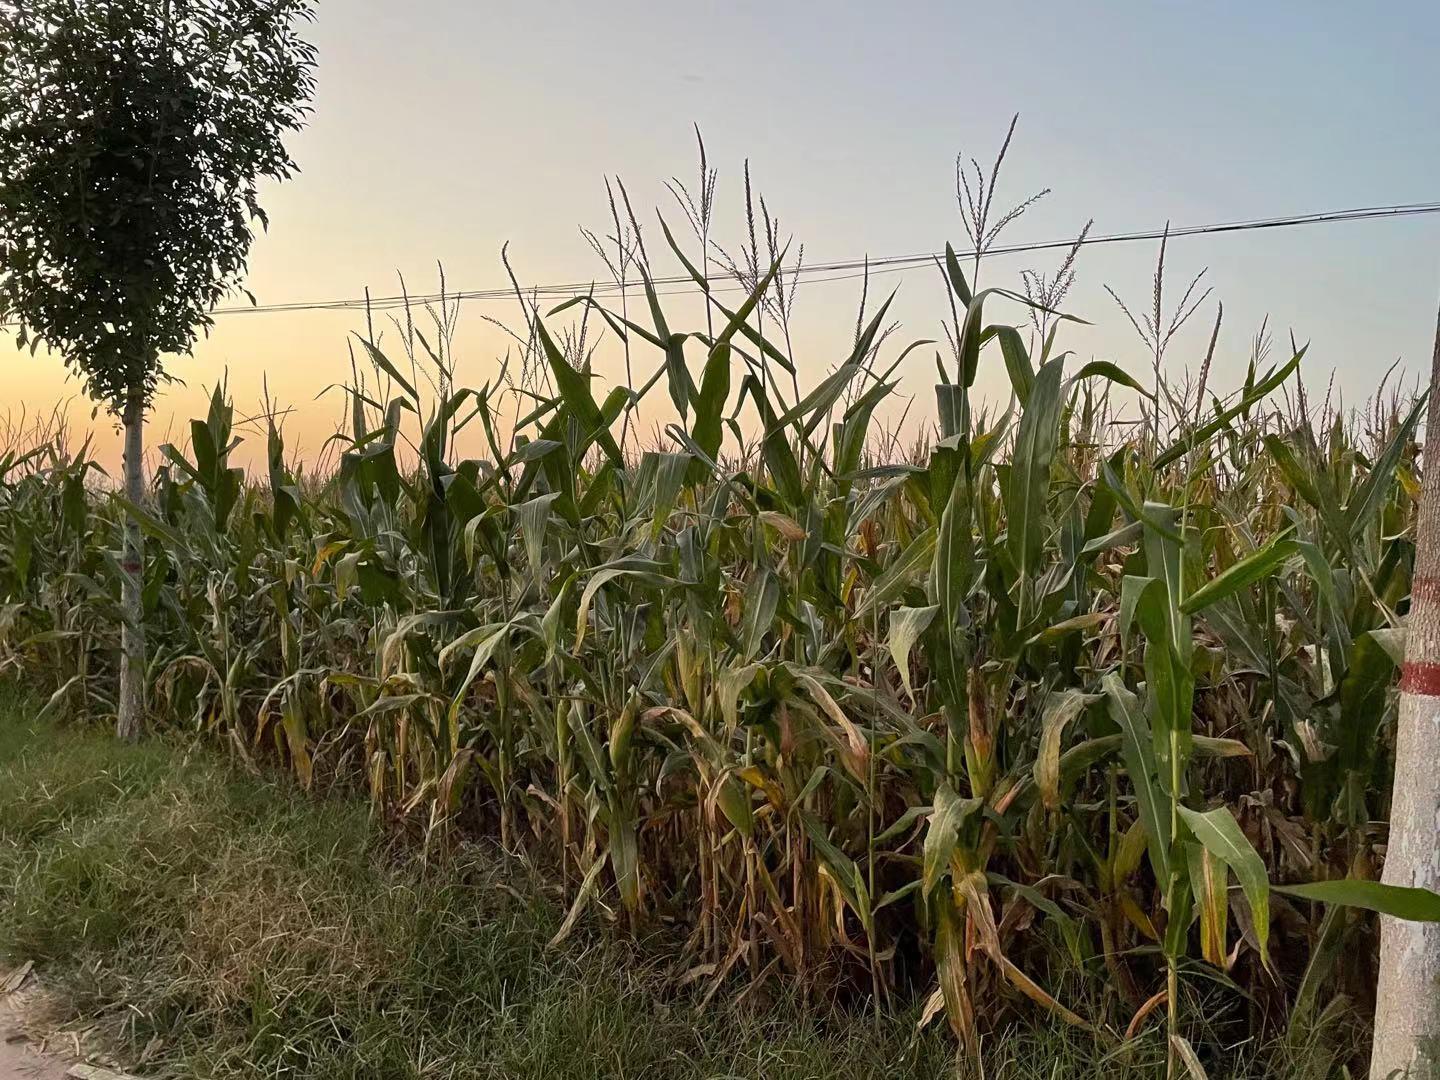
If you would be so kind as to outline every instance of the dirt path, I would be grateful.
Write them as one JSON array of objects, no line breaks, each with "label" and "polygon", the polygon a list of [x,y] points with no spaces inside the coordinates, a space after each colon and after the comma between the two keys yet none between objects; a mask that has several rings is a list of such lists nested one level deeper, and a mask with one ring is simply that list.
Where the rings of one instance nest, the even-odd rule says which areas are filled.
[{"label": "dirt path", "polygon": [[25,1043],[2,1043],[0,1047],[0,1080],[64,1080],[66,1073],[66,1064],[54,1058],[38,1055]]},{"label": "dirt path", "polygon": [[31,1047],[18,1030],[19,1019],[11,995],[0,996],[0,1080],[64,1080],[68,1062],[53,1056],[39,1054]]}]

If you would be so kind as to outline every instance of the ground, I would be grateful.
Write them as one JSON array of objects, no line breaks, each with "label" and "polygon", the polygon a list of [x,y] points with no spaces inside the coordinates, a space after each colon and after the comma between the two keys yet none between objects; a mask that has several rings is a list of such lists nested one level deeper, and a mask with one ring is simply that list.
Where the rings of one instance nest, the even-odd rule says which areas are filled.
[{"label": "ground", "polygon": [[65,1075],[67,1060],[54,1053],[44,1054],[24,1037],[22,1019],[16,1007],[14,996],[7,994],[0,997],[0,1080],[61,1080]]}]

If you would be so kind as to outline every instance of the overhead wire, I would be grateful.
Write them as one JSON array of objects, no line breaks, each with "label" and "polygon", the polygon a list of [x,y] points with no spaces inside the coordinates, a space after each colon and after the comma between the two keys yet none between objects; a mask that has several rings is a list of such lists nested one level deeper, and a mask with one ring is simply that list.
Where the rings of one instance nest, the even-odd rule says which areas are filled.
[{"label": "overhead wire", "polygon": [[[1131,231],[1084,237],[1081,248],[1198,236],[1269,230],[1353,221],[1408,217],[1440,213],[1440,201],[1381,205]],[[411,305],[419,307],[442,302],[505,301],[516,299],[516,285],[491,288],[415,294],[406,293],[312,301],[295,301],[219,307],[212,313],[219,316],[358,310],[382,311]],[[898,273],[939,262],[945,253],[931,251],[869,258],[862,257],[799,265],[796,277],[814,283],[838,282],[883,274]],[[563,300],[582,296],[603,297],[619,295],[623,289],[641,287],[641,281],[580,280],[534,285],[519,289],[528,301],[538,299]],[[982,253],[986,258],[1074,247],[1075,236],[1058,239],[987,247]],[[668,286],[694,286],[693,278],[686,274],[650,278],[659,296],[690,290],[661,291]],[[730,280],[709,283],[709,293],[748,292],[750,287],[725,270],[720,275]],[[973,258],[977,253],[972,249],[954,253],[961,260]]]},{"label": "overhead wire", "polygon": [[[1440,213],[1440,202],[1385,205],[1133,231],[1085,237],[1081,248],[1158,240],[1167,235],[1172,238],[1266,230],[1382,218],[1396,218]],[[514,285],[495,288],[434,293],[357,297],[331,300],[231,306],[217,309],[215,315],[259,314],[333,310],[384,310],[409,304],[421,306],[440,302],[513,300],[517,294]],[[932,264],[945,256],[941,251],[867,258],[856,258],[801,265],[798,277],[815,283],[851,280],[880,273],[897,272]],[[564,299],[588,295],[599,297],[619,294],[623,285],[611,279],[533,285],[520,289],[527,298]],[[1076,243],[1075,237],[995,246],[982,252],[986,257],[1071,248]],[[651,286],[694,285],[693,279],[688,274],[652,277]],[[731,281],[724,284],[710,284],[710,293],[749,291],[743,282]],[[975,257],[974,249],[955,252],[961,260]],[[631,279],[624,287],[639,288],[642,282]]]}]

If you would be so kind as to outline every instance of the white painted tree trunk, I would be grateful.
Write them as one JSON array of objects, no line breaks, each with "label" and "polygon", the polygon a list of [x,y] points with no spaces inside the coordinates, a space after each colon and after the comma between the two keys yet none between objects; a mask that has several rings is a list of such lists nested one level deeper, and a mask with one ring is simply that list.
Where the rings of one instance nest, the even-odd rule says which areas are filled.
[{"label": "white painted tree trunk", "polygon": [[[1387,884],[1440,891],[1440,401],[1440,329],[1437,325],[1425,441],[1423,483],[1416,530],[1417,551],[1406,637],[1406,656],[1402,674],[1395,775],[1388,845],[1383,879]],[[1372,1080],[1402,1076],[1412,1080],[1440,1080],[1440,924],[1422,924],[1382,916],[1380,969],[1371,1071]]]},{"label": "white painted tree trunk", "polygon": [[[120,687],[116,733],[120,739],[133,741],[140,736],[145,706],[145,638],[141,597],[143,581],[143,550],[139,524],[133,515],[126,514],[121,564],[122,572],[121,611],[122,615]],[[144,392],[136,387],[130,391],[123,414],[124,444],[124,488],[126,500],[137,506],[142,504],[145,490],[143,471]]]}]

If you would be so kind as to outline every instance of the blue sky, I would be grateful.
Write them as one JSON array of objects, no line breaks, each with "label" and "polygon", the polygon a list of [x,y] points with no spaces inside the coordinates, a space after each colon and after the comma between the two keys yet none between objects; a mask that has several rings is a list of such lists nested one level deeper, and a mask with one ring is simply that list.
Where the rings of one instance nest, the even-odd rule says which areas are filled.
[{"label": "blue sky", "polygon": [[[497,252],[504,241],[523,280],[572,280],[604,275],[576,228],[605,224],[604,175],[623,175],[644,218],[655,205],[678,220],[660,181],[695,174],[692,123],[699,123],[720,176],[717,212],[722,240],[739,235],[742,160],[748,157],[757,186],[811,261],[926,251],[965,241],[953,194],[956,151],[989,161],[1014,111],[1022,117],[1002,178],[1000,202],[1054,189],[1005,234],[1011,242],[1071,236],[1092,216],[1098,233],[1440,197],[1439,5],[1415,2],[1371,6],[1318,3],[613,3],[477,4],[460,0],[324,0],[313,33],[321,60],[314,121],[292,144],[303,173],[267,196],[272,229],[256,243],[249,286],[264,303],[392,291],[397,271],[418,291],[434,288],[439,259],[453,288],[486,288],[504,283]],[[1174,241],[1169,255],[1175,289],[1203,267],[1227,311],[1215,372],[1222,385],[1240,376],[1250,338],[1267,312],[1278,336],[1310,340],[1309,381],[1323,387],[1333,369],[1348,401],[1359,403],[1394,359],[1418,373],[1428,361],[1440,288],[1440,217]],[[348,371],[345,335],[360,326],[353,314],[222,317],[212,338],[171,369],[188,383],[159,404],[157,420],[191,415],[201,390],[226,371],[241,405],[259,398],[261,379],[294,406],[297,438],[315,448],[336,411],[313,395]],[[1085,250],[1068,309],[1094,323],[1067,338],[1068,347],[1144,371],[1143,353],[1102,285],[1146,304],[1155,250],[1149,244]],[[817,379],[845,348],[858,291],[854,282],[805,286],[795,307],[802,372]],[[75,391],[50,360],[19,356],[0,370],[0,398],[36,409]],[[461,379],[478,383],[491,374],[504,340],[479,315],[513,316],[512,308],[476,305],[461,316]],[[936,334],[944,298],[931,271],[901,275],[899,343]],[[1197,360],[1214,314],[1208,304],[1170,354],[1177,370]],[[996,259],[987,280],[1013,285],[1020,267],[1053,268],[1055,255]],[[931,360],[917,355],[904,388],[928,411]],[[981,385],[1002,394],[998,357]]]}]

